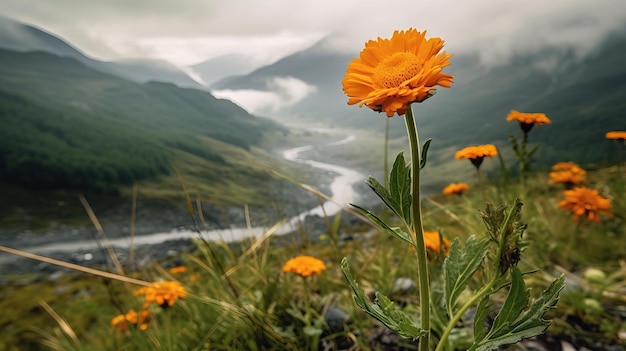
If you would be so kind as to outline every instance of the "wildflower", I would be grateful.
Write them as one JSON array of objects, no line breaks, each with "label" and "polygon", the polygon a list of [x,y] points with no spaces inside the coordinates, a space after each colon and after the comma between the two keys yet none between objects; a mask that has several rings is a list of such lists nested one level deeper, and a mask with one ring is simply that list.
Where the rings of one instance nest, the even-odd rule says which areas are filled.
[{"label": "wildflower", "polygon": [[385,112],[388,118],[395,114],[404,115],[408,105],[413,102],[421,102],[434,94],[436,85],[449,88],[453,81],[453,75],[442,73],[442,69],[451,63],[447,60],[453,55],[441,50],[445,42],[439,38],[425,39],[426,31],[420,32],[410,27],[407,31],[395,31],[390,39],[383,39],[379,37],[376,41],[372,40],[367,42],[359,57],[350,62],[342,83],[350,105],[358,103],[360,108],[364,105],[376,111]]},{"label": "wildflower", "polygon": [[134,296],[145,295],[144,307],[147,307],[150,303],[154,303],[162,307],[172,306],[179,298],[187,298],[187,293],[183,286],[179,282],[171,281],[166,281],[164,282],[153,282],[150,286],[142,287],[134,292]]},{"label": "wildflower", "polygon": [[511,110],[510,114],[506,118],[507,121],[518,121],[522,130],[526,134],[532,129],[534,125],[549,124],[551,123],[550,119],[546,115],[542,113],[523,113],[515,110]]},{"label": "wildflower", "polygon": [[129,323],[134,325],[138,325],[140,330],[145,330],[149,327],[147,321],[150,315],[150,311],[146,309],[141,310],[138,314],[134,309],[130,309],[126,314],[122,314],[118,315],[112,319],[111,324],[112,327],[117,327],[119,331],[123,332],[129,329]]},{"label": "wildflower", "polygon": [[578,222],[581,217],[585,217],[592,222],[599,222],[601,213],[610,218],[614,215],[610,212],[611,206],[611,201],[608,199],[600,195],[597,190],[590,189],[585,187],[577,187],[573,189],[564,191],[565,199],[562,200],[557,204],[564,210],[572,212],[576,216],[573,221]]},{"label": "wildflower", "polygon": [[550,183],[562,183],[569,187],[574,185],[585,184],[586,182],[586,171],[581,168],[576,164],[572,162],[559,162],[552,167],[552,172],[549,173],[550,179]]},{"label": "wildflower", "polygon": [[485,144],[487,145],[471,146],[467,147],[456,152],[455,157],[457,159],[470,159],[473,165],[478,169],[482,163],[484,157],[492,157],[498,154],[497,150],[495,146],[491,144]]},{"label": "wildflower", "polygon": [[[432,231],[424,230],[424,240],[426,249],[428,249],[441,254],[441,243],[443,242],[446,256],[448,253],[450,245],[450,241],[444,237],[440,235],[439,231]],[[410,251],[415,251],[415,247],[411,245],[409,248]]]},{"label": "wildflower", "polygon": [[443,194],[446,195],[452,195],[454,194],[461,195],[465,192],[469,190],[469,188],[468,184],[464,183],[451,183],[443,189]]},{"label": "wildflower", "polygon": [[177,274],[186,272],[186,267],[184,266],[176,266],[178,267],[173,267],[169,269],[169,273],[172,274]]},{"label": "wildflower", "polygon": [[622,141],[626,140],[626,131],[609,131],[611,132],[607,132],[606,135],[605,135],[607,139],[613,139],[624,142]]},{"label": "wildflower", "polygon": [[297,274],[303,277],[307,277],[314,274],[318,275],[327,268],[323,261],[312,256],[300,255],[288,260],[282,268],[282,272],[288,272]]}]

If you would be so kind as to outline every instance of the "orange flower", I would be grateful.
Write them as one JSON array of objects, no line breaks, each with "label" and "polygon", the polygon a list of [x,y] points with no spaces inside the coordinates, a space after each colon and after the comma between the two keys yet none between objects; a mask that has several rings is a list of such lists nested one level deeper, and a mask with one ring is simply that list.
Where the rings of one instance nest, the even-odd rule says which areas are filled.
[{"label": "orange flower", "polygon": [[574,221],[577,222],[581,217],[585,217],[592,222],[599,222],[601,213],[610,218],[614,215],[610,212],[611,206],[611,201],[608,199],[600,195],[597,190],[593,190],[585,187],[577,187],[573,189],[564,191],[565,199],[562,200],[557,204],[564,210],[572,212],[575,216]]},{"label": "orange flower", "polygon": [[561,162],[556,164],[552,168],[552,172],[549,173],[550,179],[550,183],[563,183],[569,186],[581,184],[586,184],[586,171],[581,168],[576,164],[572,162]]},{"label": "orange flower", "polygon": [[542,113],[523,113],[515,110],[511,110],[510,114],[506,118],[507,121],[518,121],[523,132],[526,133],[530,131],[534,125],[549,124],[551,123],[550,119],[546,115]]},{"label": "orange flower", "polygon": [[468,184],[464,183],[451,183],[443,189],[443,194],[446,195],[451,195],[456,194],[460,195],[469,190],[469,188]]},{"label": "orange flower", "polygon": [[173,274],[185,273],[186,271],[186,267],[184,266],[176,266],[178,267],[173,267],[169,269],[169,273],[175,275]]},{"label": "orange flower", "polygon": [[187,293],[184,288],[179,282],[171,281],[166,281],[164,282],[154,282],[148,287],[142,287],[134,292],[134,296],[145,295],[144,309],[151,303],[154,303],[162,307],[172,306],[179,298],[187,298]]},{"label": "orange flower", "polygon": [[626,131],[611,131],[606,133],[606,138],[608,139],[625,140],[626,140]]},{"label": "orange flower", "polygon": [[[448,253],[450,245],[450,241],[444,237],[440,235],[439,231],[432,231],[424,230],[424,240],[426,249],[432,250],[437,253],[441,253],[441,243],[443,242],[446,256]],[[415,247],[413,245],[409,246],[409,251],[415,251]]]},{"label": "orange flower", "polygon": [[301,255],[288,260],[282,268],[282,272],[288,272],[297,274],[303,277],[307,277],[314,274],[318,275],[327,268],[323,261],[311,256]]},{"label": "orange flower", "polygon": [[122,332],[128,330],[130,324],[138,325],[140,330],[145,330],[149,327],[147,321],[150,315],[150,311],[146,309],[141,310],[139,314],[133,309],[130,309],[126,314],[122,314],[118,315],[112,319],[111,324],[112,327],[118,327],[118,330]]},{"label": "orange flower", "polygon": [[498,155],[497,149],[495,145],[489,144],[485,144],[487,145],[471,146],[467,147],[456,152],[455,157],[457,159],[469,159],[476,168],[479,168],[485,156],[486,157],[492,157]]},{"label": "orange flower", "polygon": [[391,117],[395,114],[404,115],[409,104],[413,102],[421,102],[434,94],[436,85],[449,88],[453,81],[453,75],[442,73],[443,68],[451,64],[448,60],[452,55],[441,51],[445,42],[439,38],[425,39],[426,31],[420,32],[410,27],[407,31],[395,31],[390,39],[383,39],[379,37],[376,41],[371,40],[366,43],[364,48],[360,53],[360,57],[355,59],[349,64],[342,83],[345,94],[349,97],[348,104],[357,104],[361,107],[365,105],[373,110],[386,113],[387,117]]}]

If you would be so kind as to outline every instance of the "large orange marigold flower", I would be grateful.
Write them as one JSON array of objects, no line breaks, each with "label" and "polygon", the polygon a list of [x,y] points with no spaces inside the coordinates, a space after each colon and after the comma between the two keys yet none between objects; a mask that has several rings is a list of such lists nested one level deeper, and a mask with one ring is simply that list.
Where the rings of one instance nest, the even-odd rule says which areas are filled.
[{"label": "large orange marigold flower", "polygon": [[607,139],[625,140],[626,140],[626,131],[609,131],[611,132],[607,132],[606,135],[605,135]]},{"label": "large orange marigold flower", "polygon": [[166,281],[164,282],[155,282],[151,283],[151,286],[142,287],[134,292],[134,296],[145,295],[144,307],[147,307],[150,303],[154,303],[162,307],[172,306],[179,298],[187,298],[187,293],[183,286],[179,282],[173,281]]},{"label": "large orange marigold flower", "polygon": [[514,110],[511,110],[510,114],[506,118],[507,121],[518,121],[523,132],[527,133],[531,130],[534,125],[550,124],[551,122],[549,118],[543,113],[525,113]]},{"label": "large orange marigold flower", "polygon": [[465,183],[451,183],[443,189],[443,194],[446,195],[451,195],[456,194],[461,195],[465,192],[469,190],[469,185]]},{"label": "large orange marigold flower", "polygon": [[301,255],[293,258],[287,261],[282,268],[282,272],[288,272],[296,274],[301,276],[306,277],[310,276],[314,274],[318,275],[327,268],[323,261],[311,256]]},{"label": "large orange marigold flower", "polygon": [[586,176],[586,171],[581,168],[576,164],[572,162],[559,162],[552,167],[552,172],[549,173],[550,179],[550,183],[562,183],[568,186],[583,184],[587,183]]},{"label": "large orange marigold flower", "polygon": [[376,41],[371,40],[366,43],[364,48],[360,53],[360,57],[353,60],[349,65],[342,82],[344,91],[349,98],[348,104],[352,105],[358,103],[360,108],[364,105],[376,111],[385,112],[388,118],[395,114],[404,115],[408,105],[413,102],[421,102],[432,95],[436,89],[436,85],[449,88],[453,81],[453,75],[442,73],[443,68],[451,64],[448,60],[452,55],[441,51],[445,42],[439,38],[425,39],[426,31],[420,32],[410,27],[407,31],[395,31],[390,39],[383,39],[379,37]]},{"label": "large orange marigold flower", "polygon": [[611,207],[611,201],[608,199],[600,195],[598,191],[584,187],[577,187],[573,189],[564,191],[565,199],[562,200],[557,204],[564,210],[572,212],[575,216],[574,221],[578,222],[580,218],[585,217],[592,222],[600,222],[600,213],[612,219],[613,215],[610,211]]},{"label": "large orange marigold flower", "polygon": [[484,157],[492,157],[498,155],[497,148],[492,144],[487,144],[483,145],[475,146],[470,146],[460,150],[456,152],[455,157],[457,159],[469,159],[476,168],[479,168],[483,161]]}]

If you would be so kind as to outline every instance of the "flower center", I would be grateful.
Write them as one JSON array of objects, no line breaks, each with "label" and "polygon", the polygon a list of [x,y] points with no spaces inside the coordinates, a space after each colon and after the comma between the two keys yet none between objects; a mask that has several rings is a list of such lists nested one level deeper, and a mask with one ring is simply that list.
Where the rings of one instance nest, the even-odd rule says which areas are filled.
[{"label": "flower center", "polygon": [[374,70],[373,75],[373,79],[374,83],[382,87],[389,88],[398,87],[407,80],[412,78],[418,74],[422,68],[422,64],[414,54],[407,52],[397,52],[381,61]]}]

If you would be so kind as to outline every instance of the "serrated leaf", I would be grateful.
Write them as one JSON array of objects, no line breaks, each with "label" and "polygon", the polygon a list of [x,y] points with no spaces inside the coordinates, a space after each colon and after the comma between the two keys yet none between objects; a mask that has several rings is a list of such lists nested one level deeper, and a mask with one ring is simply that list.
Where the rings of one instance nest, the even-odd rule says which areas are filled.
[{"label": "serrated leaf", "polygon": [[389,189],[390,199],[393,205],[395,214],[406,222],[407,225],[411,226],[411,178],[409,168],[406,164],[402,151],[397,156],[393,164],[389,179]]},{"label": "serrated leaf", "polygon": [[[485,351],[494,350],[503,345],[516,343],[523,339],[532,337],[543,333],[549,325],[549,321],[542,318],[548,310],[555,307],[560,292],[563,288],[565,284],[565,280],[562,274],[533,302],[526,312],[514,320],[503,321],[497,333],[492,331],[480,340],[476,340],[472,346],[468,351]],[[517,287],[514,294],[518,297],[521,289]],[[511,272],[517,271],[521,277],[518,268],[513,268]],[[512,291],[515,288],[511,287]]]},{"label": "serrated leaf", "polygon": [[427,160],[427,154],[430,144],[432,141],[432,139],[430,137],[424,144],[422,148],[421,154],[420,165],[420,169],[422,169],[426,166]]},{"label": "serrated leaf", "polygon": [[407,233],[403,231],[398,227],[390,227],[379,218],[373,213],[359,206],[354,204],[349,204],[358,210],[362,214],[366,217],[379,228],[384,231],[412,245],[414,245],[411,238]]},{"label": "serrated leaf", "polygon": [[487,334],[488,330],[485,322],[489,314],[490,310],[493,305],[488,295],[481,299],[478,305],[475,313],[473,326],[474,330],[474,339],[477,340],[483,339]]},{"label": "serrated leaf", "polygon": [[341,268],[343,273],[355,295],[353,297],[356,304],[364,311],[384,324],[393,331],[403,338],[415,340],[427,334],[426,332],[413,324],[412,320],[405,314],[396,308],[390,300],[384,295],[377,293],[375,302],[371,302],[367,297],[364,292],[355,281],[348,267],[347,258],[344,257],[341,262]]},{"label": "serrated leaf", "polygon": [[511,285],[505,301],[503,305],[494,320],[490,333],[489,332],[491,338],[501,336],[504,330],[506,330],[518,317],[527,306],[529,295],[529,291],[526,287],[521,273],[518,267],[514,267],[510,269],[511,275]]},{"label": "serrated leaf", "polygon": [[446,304],[447,312],[450,317],[454,315],[456,301],[465,288],[475,272],[481,266],[488,251],[489,242],[489,238],[485,238],[478,240],[474,235],[466,240],[464,252],[462,251],[461,244],[457,237],[451,245],[448,256],[444,262],[444,300]]},{"label": "serrated leaf", "polygon": [[373,177],[369,176],[366,183],[378,196],[392,212],[396,213],[395,206],[392,199],[388,189],[384,186],[377,180]]}]

